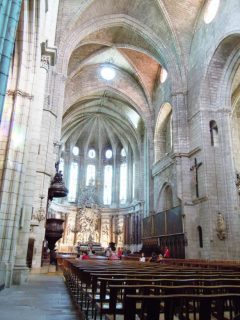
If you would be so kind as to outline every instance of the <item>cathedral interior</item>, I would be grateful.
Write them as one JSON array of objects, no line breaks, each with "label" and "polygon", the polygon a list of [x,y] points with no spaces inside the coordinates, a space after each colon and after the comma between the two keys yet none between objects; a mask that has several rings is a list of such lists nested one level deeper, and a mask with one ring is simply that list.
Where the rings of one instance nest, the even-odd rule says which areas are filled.
[{"label": "cathedral interior", "polygon": [[[30,271],[40,272],[49,250],[63,253],[74,254],[78,245],[92,244],[104,249],[112,242],[130,252],[150,251],[169,246],[172,258],[184,258],[218,260],[240,260],[239,234],[240,222],[240,53],[240,0],[0,0],[0,6],[0,202],[0,288],[26,282]],[[48,235],[52,227],[62,231],[50,249]]]}]

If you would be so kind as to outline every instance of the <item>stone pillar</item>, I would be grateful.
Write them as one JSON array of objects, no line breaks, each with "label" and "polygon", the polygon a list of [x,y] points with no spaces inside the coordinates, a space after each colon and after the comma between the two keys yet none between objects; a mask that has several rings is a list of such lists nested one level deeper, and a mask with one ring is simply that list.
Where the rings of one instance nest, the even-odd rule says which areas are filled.
[{"label": "stone pillar", "polygon": [[128,180],[127,189],[127,203],[131,203],[132,199],[132,188],[133,176],[133,172],[132,167],[133,169],[132,158],[132,151],[130,147],[131,146],[128,146],[128,150],[127,165],[127,182]]},{"label": "stone pillar", "polygon": [[[18,234],[25,226],[25,220],[33,210],[29,206],[29,202],[25,201],[24,192],[32,188],[27,183],[28,166],[30,145],[30,136],[28,131],[31,127],[30,118],[31,112],[30,106],[34,97],[32,83],[35,81],[34,74],[27,72],[33,68],[33,63],[36,52],[35,41],[29,44],[28,40],[29,28],[30,24],[32,32],[36,31],[29,21],[34,14],[34,10],[31,10],[28,16],[21,15],[18,33],[20,40],[16,43],[15,50],[15,54],[12,61],[11,75],[9,79],[8,88],[1,127],[3,134],[1,137],[5,143],[5,154],[2,159],[0,171],[2,176],[1,183],[1,210],[0,241],[1,252],[0,261],[0,287],[2,283],[9,287],[12,283],[15,259],[18,252],[17,247],[18,241],[22,241]],[[22,282],[26,280],[27,271],[26,264],[26,254],[21,246],[19,254],[22,254],[25,259],[25,265],[17,277],[17,282]],[[32,189],[31,193],[26,195],[32,200]]]},{"label": "stone pillar", "polygon": [[14,45],[16,33],[21,7],[22,0],[1,0],[0,17],[0,75],[0,122],[1,120],[2,114],[7,85],[9,71]]},{"label": "stone pillar", "polygon": [[119,159],[120,161],[119,155],[117,155],[115,161],[115,187],[114,185],[115,193],[115,203],[116,207],[119,207],[120,203],[120,163]]},{"label": "stone pillar", "polygon": [[[176,190],[175,190],[177,198],[181,200],[182,208],[182,213],[187,216],[183,221],[184,225],[184,232],[191,231],[189,228],[192,222],[197,216],[189,215],[191,211],[187,205],[185,209],[185,204],[192,204],[191,189],[191,182],[192,178],[190,169],[189,148],[189,139],[187,101],[187,92],[178,92],[172,94],[173,118],[173,156],[174,164],[173,168],[175,177],[174,177],[173,181],[176,185]],[[188,227],[188,222],[190,224]]]},{"label": "stone pillar", "polygon": [[117,172],[117,156],[115,151],[113,154],[113,171],[112,188],[112,205],[115,209],[118,197],[116,185],[118,180],[116,176]]},{"label": "stone pillar", "polygon": [[[43,204],[43,209],[47,207],[48,190],[53,170],[53,165],[47,167],[46,159],[48,152],[48,147],[46,139],[49,135],[50,127],[46,128],[45,125],[46,116],[45,114],[47,109],[49,109],[49,102],[48,95],[45,94],[46,90],[46,84],[50,66],[54,64],[54,58],[52,58],[52,51],[50,51],[48,55],[45,45],[45,50],[42,52],[39,71],[36,76],[36,83],[35,90],[36,98],[33,102],[32,108],[36,111],[32,115],[32,121],[33,125],[31,135],[35,137],[32,141],[32,145],[35,150],[37,149],[38,156],[37,157],[37,164],[32,162],[28,163],[30,168],[32,165],[32,170],[36,170],[35,184],[32,182],[33,188],[35,185],[34,203],[34,207],[33,209],[34,213],[40,208],[40,196],[44,195]],[[38,226],[33,226],[33,229],[35,236],[34,252],[32,264],[32,269],[40,269],[42,261],[42,245],[44,240],[45,230],[44,221],[40,221]],[[29,230],[25,229],[25,247],[27,247],[28,235]],[[19,264],[23,264],[23,258],[19,258],[16,262]],[[42,122],[37,120],[42,118]],[[31,220],[31,215],[27,218]]]},{"label": "stone pillar", "polygon": [[149,158],[149,146],[148,137],[145,129],[144,141],[143,152],[143,159],[141,160],[145,161],[140,163],[144,163],[144,197],[145,203],[144,210],[145,216],[148,216],[150,208],[149,198],[150,196],[149,188],[150,180]]}]

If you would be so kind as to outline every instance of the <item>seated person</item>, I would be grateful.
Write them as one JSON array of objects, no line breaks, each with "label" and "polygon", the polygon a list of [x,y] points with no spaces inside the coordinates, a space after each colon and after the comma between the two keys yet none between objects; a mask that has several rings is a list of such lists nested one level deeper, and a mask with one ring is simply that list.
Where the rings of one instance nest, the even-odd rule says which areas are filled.
[{"label": "seated person", "polygon": [[108,247],[105,252],[106,257],[109,258],[111,255],[112,251],[110,247]]},{"label": "seated person", "polygon": [[158,257],[156,253],[157,252],[152,252],[152,255],[148,261],[151,262],[157,262]]},{"label": "seated person", "polygon": [[119,258],[115,251],[116,250],[112,250],[110,257],[109,255],[109,260],[118,260]]},{"label": "seated person", "polygon": [[163,259],[163,255],[161,253],[158,255],[157,262],[161,263]]},{"label": "seated person", "polygon": [[87,251],[84,251],[82,256],[82,260],[85,260],[90,259]]},{"label": "seated person", "polygon": [[76,259],[78,260],[82,260],[82,253],[80,251],[77,255]]},{"label": "seated person", "polygon": [[139,260],[141,262],[145,262],[146,260],[146,258],[143,252],[142,251],[141,256]]},{"label": "seated person", "polygon": [[166,245],[164,252],[164,258],[170,258],[170,251],[168,247]]},{"label": "seated person", "polygon": [[117,253],[117,254],[120,260],[122,258],[123,252],[121,248],[119,246]]}]

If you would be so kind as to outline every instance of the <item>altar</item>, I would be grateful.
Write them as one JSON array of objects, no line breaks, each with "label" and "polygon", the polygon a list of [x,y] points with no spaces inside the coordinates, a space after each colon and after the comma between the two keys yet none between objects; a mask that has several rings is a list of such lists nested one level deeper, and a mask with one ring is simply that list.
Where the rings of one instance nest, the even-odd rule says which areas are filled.
[{"label": "altar", "polygon": [[[71,206],[60,204],[55,204],[51,207],[55,214],[61,212],[61,216],[64,221],[64,229],[62,237],[56,244],[56,248],[58,252],[67,253],[77,253],[76,247],[80,242],[81,246],[81,250],[88,250],[89,244],[92,243],[95,251],[100,251],[108,247],[109,242],[113,241],[117,242],[119,246],[123,247],[123,236],[117,221],[121,221],[123,225],[123,219],[113,219],[112,214],[113,211],[108,209],[100,209],[96,206],[80,208],[72,205]],[[117,234],[114,233],[115,230],[119,230]]]}]

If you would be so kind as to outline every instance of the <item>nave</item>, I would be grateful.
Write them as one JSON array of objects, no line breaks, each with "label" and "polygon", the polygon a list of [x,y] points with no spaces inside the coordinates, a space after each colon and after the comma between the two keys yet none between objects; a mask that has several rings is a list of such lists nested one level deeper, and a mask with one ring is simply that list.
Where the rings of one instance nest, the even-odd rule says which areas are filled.
[{"label": "nave", "polygon": [[50,273],[48,274],[34,274],[29,277],[29,282],[21,286],[13,286],[2,291],[0,291],[0,320],[11,320],[15,319],[24,320],[82,320],[81,315],[79,315],[74,306],[68,293],[61,274]]},{"label": "nave", "polygon": [[100,320],[181,320],[240,320],[240,269],[239,264],[218,263],[186,260],[165,261],[161,264],[151,263],[140,263],[136,261],[119,261],[97,260],[79,261],[75,259],[63,259],[59,257],[58,262],[58,271],[46,274],[31,274],[29,283],[21,286],[13,286],[0,292],[0,308],[1,320],[11,320],[15,319],[28,320],[85,320],[89,319]]}]

